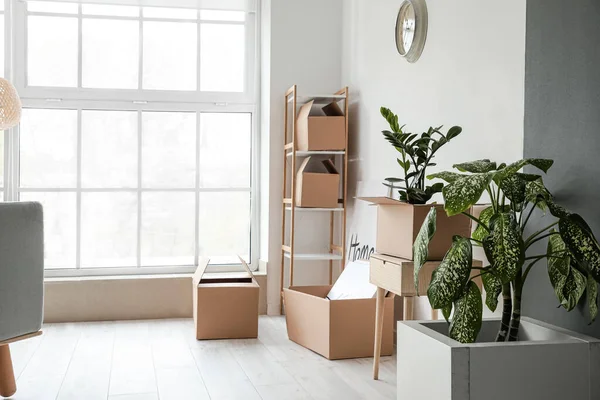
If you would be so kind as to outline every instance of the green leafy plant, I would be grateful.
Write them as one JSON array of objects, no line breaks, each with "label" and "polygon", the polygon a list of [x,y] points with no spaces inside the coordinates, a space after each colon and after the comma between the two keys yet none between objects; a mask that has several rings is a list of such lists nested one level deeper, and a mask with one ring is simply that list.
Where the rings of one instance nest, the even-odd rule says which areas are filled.
[{"label": "green leafy plant", "polygon": [[439,149],[462,132],[462,128],[458,126],[451,127],[445,135],[441,133],[442,126],[435,128],[431,127],[425,132],[420,135],[404,131],[404,126],[399,126],[398,116],[387,108],[383,107],[379,110],[390,126],[390,130],[386,130],[382,132],[385,138],[401,154],[397,161],[404,174],[402,178],[394,177],[386,178],[384,185],[390,188],[391,192],[399,188],[399,200],[414,204],[425,204],[434,194],[442,191],[444,184],[439,182],[428,187],[425,183],[426,168],[437,164],[431,162],[434,156]]},{"label": "green leafy plant", "polygon": [[[547,260],[549,278],[561,306],[570,312],[586,294],[590,323],[594,321],[598,313],[597,299],[600,276],[600,247],[589,226],[580,215],[572,213],[557,205],[544,184],[541,175],[518,172],[525,166],[532,166],[546,174],[553,164],[551,159],[524,159],[509,165],[496,163],[489,160],[481,160],[454,165],[458,172],[442,172],[428,176],[429,179],[439,178],[449,183],[443,189],[446,211],[449,216],[464,214],[476,222],[477,226],[470,238],[455,236],[451,247],[440,264],[433,273],[432,280],[427,292],[432,308],[442,310],[445,318],[450,322],[449,337],[464,343],[475,342],[481,328],[483,308],[480,288],[472,281],[480,276],[486,292],[485,305],[494,312],[498,305],[498,298],[502,294],[503,310],[496,341],[517,341],[519,331],[523,288],[530,271],[543,260]],[[436,212],[432,209],[423,224],[413,247],[416,285],[418,272],[427,259],[428,244],[435,234]],[[482,246],[490,265],[481,268],[473,266],[472,246]],[[546,227],[530,235],[525,234],[527,226],[533,215],[543,219],[551,219]],[[471,207],[480,200],[486,191],[492,202],[477,218],[470,213]],[[535,255],[527,254],[533,244],[547,239],[546,253]],[[533,211],[539,209],[550,212],[540,216]]]}]

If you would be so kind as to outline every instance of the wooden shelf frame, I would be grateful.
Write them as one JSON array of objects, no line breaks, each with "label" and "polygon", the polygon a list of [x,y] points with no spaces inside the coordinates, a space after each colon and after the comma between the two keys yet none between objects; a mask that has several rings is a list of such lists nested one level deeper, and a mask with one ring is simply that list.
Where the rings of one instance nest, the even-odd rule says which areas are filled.
[{"label": "wooden shelf frame", "polygon": [[[349,95],[348,86],[333,94],[309,95],[299,95],[297,84],[285,91],[284,102],[284,137],[283,156],[284,174],[282,194],[282,242],[280,289],[282,293],[285,286],[285,271],[286,259],[289,260],[289,286],[294,286],[294,276],[295,260],[304,261],[329,261],[329,283],[333,284],[333,263],[340,261],[342,271],[346,260],[347,198],[348,182],[348,139],[349,117]],[[297,159],[312,155],[328,155],[341,158],[342,162],[341,174],[342,196],[337,207],[333,209],[312,209],[296,207],[296,179]],[[297,115],[299,107],[310,101],[320,104],[327,104],[331,102],[344,102],[343,108],[345,119],[345,151],[298,151],[296,146]],[[329,253],[321,254],[296,254],[295,249],[295,218],[298,211],[328,212],[330,216],[329,233]],[[335,240],[335,229],[336,215],[341,218],[341,237],[338,245]],[[289,244],[285,243],[287,229],[289,229]],[[289,227],[286,226],[286,215],[289,211]],[[290,158],[291,167],[287,166]],[[288,191],[288,181],[291,185]]]}]

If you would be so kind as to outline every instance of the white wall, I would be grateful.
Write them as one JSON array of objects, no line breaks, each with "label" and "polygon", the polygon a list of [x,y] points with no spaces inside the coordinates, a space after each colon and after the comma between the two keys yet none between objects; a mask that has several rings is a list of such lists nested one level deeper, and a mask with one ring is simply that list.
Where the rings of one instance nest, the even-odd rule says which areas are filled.
[{"label": "white wall", "polygon": [[[523,147],[525,40],[525,2],[521,0],[488,1],[474,0],[428,0],[429,28],[424,52],[416,64],[408,64],[396,51],[394,37],[395,21],[401,0],[344,0],[342,83],[349,86],[353,97],[351,135],[350,197],[387,193],[380,182],[386,177],[399,175],[395,150],[382,139],[381,130],[387,128],[378,108],[384,105],[396,112],[407,129],[420,133],[432,125],[462,125],[464,133],[445,147],[436,158],[439,170],[450,169],[453,163],[485,158],[501,161],[510,161],[523,157]],[[360,243],[374,246],[375,230],[375,209],[351,200],[347,235],[358,234]],[[421,298],[416,318],[428,316],[426,300]]]},{"label": "white wall", "polygon": [[[333,93],[341,88],[342,0],[263,0],[262,7],[263,28],[262,33],[262,69],[261,163],[263,174],[261,178],[261,260],[268,261],[268,310],[270,314],[278,313],[280,305],[281,209],[283,169],[283,134],[284,92],[295,83],[302,93]],[[322,283],[329,271],[321,265],[299,265],[297,278],[299,284]],[[312,226],[313,221],[299,221],[300,227],[308,235],[301,235],[296,244],[302,247],[315,244],[321,239],[317,233],[319,226]],[[328,235],[324,236],[328,243]]]}]

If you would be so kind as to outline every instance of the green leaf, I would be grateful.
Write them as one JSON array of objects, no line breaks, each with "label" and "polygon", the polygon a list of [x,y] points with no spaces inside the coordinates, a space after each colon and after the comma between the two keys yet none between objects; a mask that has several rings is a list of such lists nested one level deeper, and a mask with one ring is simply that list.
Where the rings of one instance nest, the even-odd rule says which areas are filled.
[{"label": "green leaf", "polygon": [[515,278],[516,274],[523,266],[525,255],[525,248],[521,233],[517,223],[512,213],[498,213],[490,224],[491,233],[483,241],[483,245],[486,255],[492,266],[493,270],[503,283],[511,282]]},{"label": "green leaf", "polygon": [[442,314],[446,322],[450,322],[450,317],[452,313],[453,305],[452,303],[451,303],[446,306],[442,308]]},{"label": "green leaf", "polygon": [[435,173],[427,176],[427,179],[434,179],[438,178],[443,180],[449,183],[451,183],[461,178],[469,176],[470,175],[461,174],[453,172],[448,171],[444,171],[444,172]]},{"label": "green leaf", "polygon": [[570,214],[560,219],[559,223],[560,235],[565,244],[577,263],[592,275],[596,281],[600,281],[600,247],[590,228],[584,220],[577,214]]},{"label": "green leaf", "polygon": [[497,164],[494,162],[492,162],[488,159],[484,159],[482,160],[478,160],[470,162],[452,165],[454,169],[455,168],[462,172],[481,173],[485,173],[493,171],[497,169]]},{"label": "green leaf", "polygon": [[589,324],[592,324],[595,320],[598,314],[598,284],[591,275],[588,275],[587,280],[587,290],[586,288],[587,295],[587,299],[589,314],[589,320],[590,318]]},{"label": "green leaf", "polygon": [[535,174],[519,173],[514,174],[527,182],[534,182],[541,179],[542,177],[539,175]]},{"label": "green leaf", "polygon": [[554,161],[549,159],[536,159],[531,158],[527,159],[523,159],[509,165],[499,171],[499,172],[494,179],[497,184],[507,177],[516,173],[524,167],[528,165],[532,165],[546,173],[550,168],[553,165]]},{"label": "green leaf", "polygon": [[543,210],[545,209],[547,201],[550,200],[550,193],[546,188],[541,177],[536,180],[527,182],[525,192],[527,202],[535,204],[538,200],[543,199],[544,201],[538,203],[538,207],[539,207]]},{"label": "green leaf", "polygon": [[564,286],[563,285],[562,294],[563,300],[561,304],[568,312],[574,309],[583,295],[585,290],[587,286],[587,281],[584,275],[576,269],[571,267],[570,271]]},{"label": "green leaf", "polygon": [[389,109],[385,107],[381,107],[380,109],[381,115],[385,118],[389,125],[391,129],[395,132],[401,132],[401,129],[398,123],[398,117]]},{"label": "green leaf", "polygon": [[481,293],[478,287],[473,281],[469,281],[467,288],[463,296],[457,300],[454,305],[455,309],[454,316],[449,328],[449,337],[462,343],[472,343],[476,340],[482,325],[482,319],[483,307]]},{"label": "green leaf", "polygon": [[466,284],[469,279],[472,262],[472,246],[469,239],[458,236],[455,236],[451,247],[438,267],[433,271],[430,285],[426,294],[433,309],[441,309],[454,301],[461,296]]},{"label": "green leaf", "polygon": [[486,293],[486,304],[489,309],[494,313],[496,309],[498,304],[498,298],[502,290],[502,282],[494,274],[490,273],[486,273],[481,276]]},{"label": "green leaf", "polygon": [[[494,210],[492,206],[490,206],[483,210],[480,214],[478,219],[487,227],[489,228],[490,221],[494,214]],[[479,241],[483,241],[489,234],[489,231],[483,226],[478,223],[476,228],[471,237]],[[506,205],[502,210],[505,212],[510,212],[510,207]]]},{"label": "green leaf", "polygon": [[517,174],[513,174],[500,181],[500,188],[506,197],[516,206],[519,211],[522,207],[522,203],[526,200],[526,188],[527,182],[519,176]]},{"label": "green leaf", "polygon": [[480,199],[482,194],[491,182],[493,175],[492,173],[483,173],[471,175],[458,179],[443,188],[443,193],[445,204],[445,210],[449,216],[457,215],[467,210],[475,204]]},{"label": "green leaf", "polygon": [[[571,259],[566,250],[566,246],[565,244],[559,235],[553,235],[549,237],[547,248],[547,254],[564,253],[564,257],[549,257],[547,263],[548,273],[551,284],[560,303],[562,304],[564,300],[563,289],[569,275]],[[553,229],[552,232],[556,232]]]},{"label": "green leaf", "polygon": [[427,186],[425,191],[427,195],[433,195],[433,194],[442,192],[444,185],[444,184],[440,182],[441,183],[435,183],[435,184],[431,186]]},{"label": "green leaf", "polygon": [[446,136],[447,140],[449,141],[454,138],[458,136],[462,131],[462,127],[458,126],[454,126],[450,128]]},{"label": "green leaf", "polygon": [[436,230],[436,224],[437,212],[436,207],[431,207],[431,208],[424,221],[417,236],[413,245],[414,282],[417,292],[417,296],[419,296],[418,289],[418,279],[420,270],[427,260],[428,256],[428,246],[434,235]]}]

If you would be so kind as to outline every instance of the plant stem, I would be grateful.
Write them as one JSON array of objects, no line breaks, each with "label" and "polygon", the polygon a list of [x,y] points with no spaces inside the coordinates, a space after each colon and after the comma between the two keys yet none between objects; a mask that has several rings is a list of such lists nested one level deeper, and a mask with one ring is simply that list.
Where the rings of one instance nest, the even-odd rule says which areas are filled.
[{"label": "plant stem", "polygon": [[490,231],[490,230],[482,221],[470,214],[466,212],[462,212],[462,214],[468,217],[476,222],[480,225],[484,227],[489,233]]},{"label": "plant stem", "polygon": [[556,253],[552,253],[534,256],[527,257],[524,259],[525,261],[539,259],[547,257],[550,258],[563,258],[561,257],[556,257],[556,255],[564,255],[564,252],[554,252]]},{"label": "plant stem", "polygon": [[492,207],[494,211],[495,214],[497,211],[496,201],[494,195],[491,185],[488,185],[488,187],[486,190],[488,193],[490,197],[492,203]]},{"label": "plant stem", "polygon": [[503,309],[501,323],[499,331],[496,338],[496,342],[504,342],[506,339],[508,333],[510,320],[511,319],[512,305],[511,289],[510,284],[503,284],[502,288],[503,302]]},{"label": "plant stem", "polygon": [[510,328],[508,340],[511,341],[517,341],[520,326],[521,310],[522,282],[522,272],[520,269],[517,274],[513,283],[514,287],[514,292],[513,309],[512,318],[510,324]]},{"label": "plant stem", "polygon": [[522,230],[523,231],[533,213],[533,212],[537,206],[538,202],[537,200],[536,202],[529,211],[528,215],[525,220],[521,228]]},{"label": "plant stem", "polygon": [[529,273],[533,266],[544,258],[545,257],[540,257],[528,264],[528,265],[525,270],[525,273],[523,274],[522,283],[523,285],[526,280]]},{"label": "plant stem", "polygon": [[482,244],[484,243],[482,241],[471,237],[470,240],[471,240],[477,243]]},{"label": "plant stem", "polygon": [[559,232],[551,232],[535,239],[532,241],[526,244],[526,249],[528,248],[535,243],[548,237],[555,235],[559,235]]},{"label": "plant stem", "polygon": [[549,229],[550,229],[555,226],[560,222],[558,221],[557,221],[552,224],[536,232],[529,237],[525,242],[525,246],[527,246],[527,244],[538,236],[542,234]]}]

